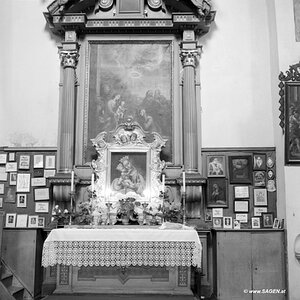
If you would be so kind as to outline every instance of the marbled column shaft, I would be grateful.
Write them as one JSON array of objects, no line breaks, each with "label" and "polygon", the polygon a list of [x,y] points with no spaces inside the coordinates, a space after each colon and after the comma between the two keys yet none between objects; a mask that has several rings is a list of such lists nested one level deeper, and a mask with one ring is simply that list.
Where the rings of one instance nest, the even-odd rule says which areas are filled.
[{"label": "marbled column shaft", "polygon": [[189,49],[187,50],[182,50],[181,55],[183,66],[183,114],[182,118],[183,122],[183,162],[185,169],[187,173],[198,173],[198,154],[197,115],[196,95],[195,78],[195,71],[196,57],[199,53],[199,49]]},{"label": "marbled column shaft", "polygon": [[75,74],[75,69],[77,61],[78,55],[78,51],[61,51],[62,64],[64,68],[63,73],[63,84],[62,99],[60,117],[60,127],[58,139],[58,150],[57,157],[58,155],[57,164],[58,162],[57,169],[58,173],[70,173],[73,167],[74,163],[74,156],[75,134],[75,116],[76,112],[75,99],[75,83],[76,79]]}]

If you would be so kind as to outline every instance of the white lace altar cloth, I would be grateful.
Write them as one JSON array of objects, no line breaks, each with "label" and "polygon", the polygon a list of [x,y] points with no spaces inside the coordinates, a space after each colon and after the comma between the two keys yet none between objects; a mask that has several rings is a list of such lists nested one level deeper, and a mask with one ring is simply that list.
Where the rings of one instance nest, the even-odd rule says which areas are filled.
[{"label": "white lace altar cloth", "polygon": [[190,266],[201,267],[201,253],[202,247],[196,230],[192,229],[185,229],[177,230],[172,229],[146,228],[133,229],[125,228],[115,228],[75,229],[56,229],[52,230],[43,245],[42,266],[46,267],[58,264],[77,266],[140,266]]}]

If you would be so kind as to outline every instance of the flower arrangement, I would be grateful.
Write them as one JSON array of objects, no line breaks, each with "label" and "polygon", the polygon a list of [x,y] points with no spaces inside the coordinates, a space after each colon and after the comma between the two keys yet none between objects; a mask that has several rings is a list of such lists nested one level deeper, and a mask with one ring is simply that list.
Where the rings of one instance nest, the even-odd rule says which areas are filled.
[{"label": "flower arrangement", "polygon": [[133,198],[129,197],[131,198],[121,199],[119,201],[119,206],[117,210],[117,223],[128,224],[138,224],[138,220],[137,216],[138,216],[136,212],[135,211],[135,207],[140,205],[140,203],[134,198]]}]

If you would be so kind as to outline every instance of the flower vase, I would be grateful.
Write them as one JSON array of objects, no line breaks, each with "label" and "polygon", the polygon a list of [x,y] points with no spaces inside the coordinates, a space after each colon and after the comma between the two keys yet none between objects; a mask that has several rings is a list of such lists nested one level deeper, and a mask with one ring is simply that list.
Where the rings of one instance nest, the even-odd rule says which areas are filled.
[{"label": "flower vase", "polygon": [[124,225],[128,225],[129,223],[129,217],[127,216],[122,216],[122,224]]}]

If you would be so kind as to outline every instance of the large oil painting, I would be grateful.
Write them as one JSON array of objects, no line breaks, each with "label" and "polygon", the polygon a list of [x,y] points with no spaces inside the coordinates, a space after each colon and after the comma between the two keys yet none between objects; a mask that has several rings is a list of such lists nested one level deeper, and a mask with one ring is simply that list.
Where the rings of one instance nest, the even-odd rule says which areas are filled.
[{"label": "large oil painting", "polygon": [[115,130],[116,126],[124,122],[128,118],[132,118],[139,123],[146,132],[150,133],[155,132],[159,133],[162,137],[168,139],[166,146],[162,151],[161,159],[168,161],[172,160],[172,66],[172,42],[168,41],[129,41],[100,42],[98,41],[89,43],[89,63],[88,70],[89,76],[88,85],[87,110],[85,134],[86,140],[84,144],[84,154],[86,162],[91,161],[95,152],[90,139],[95,138],[97,134],[103,131],[110,132]]}]

